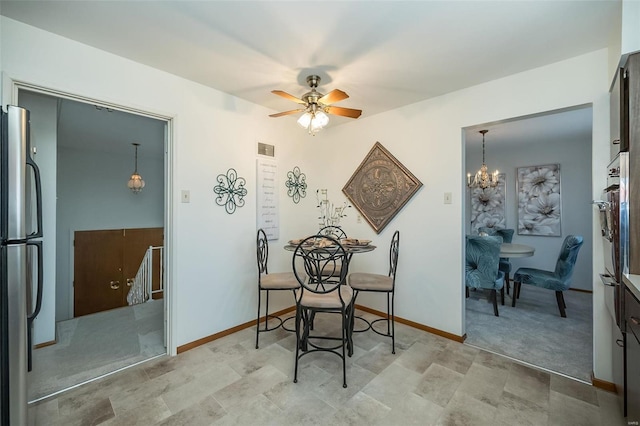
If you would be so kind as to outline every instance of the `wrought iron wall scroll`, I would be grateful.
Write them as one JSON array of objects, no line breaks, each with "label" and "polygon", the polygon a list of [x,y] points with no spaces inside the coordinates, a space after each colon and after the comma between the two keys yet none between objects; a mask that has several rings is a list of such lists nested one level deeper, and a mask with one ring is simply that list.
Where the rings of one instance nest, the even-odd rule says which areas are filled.
[{"label": "wrought iron wall scroll", "polygon": [[295,166],[292,171],[287,172],[287,180],[285,184],[288,189],[288,196],[292,198],[294,203],[299,203],[301,196],[302,198],[306,197],[306,192],[307,186],[306,179],[306,175],[300,171],[299,167]]},{"label": "wrought iron wall scroll", "polygon": [[244,178],[238,176],[236,170],[231,167],[226,174],[221,174],[217,176],[216,180],[218,183],[213,189],[215,194],[217,194],[216,201],[217,205],[224,206],[227,214],[233,214],[237,207],[243,207],[245,202],[243,197],[247,195],[247,191],[245,187],[246,182]]}]

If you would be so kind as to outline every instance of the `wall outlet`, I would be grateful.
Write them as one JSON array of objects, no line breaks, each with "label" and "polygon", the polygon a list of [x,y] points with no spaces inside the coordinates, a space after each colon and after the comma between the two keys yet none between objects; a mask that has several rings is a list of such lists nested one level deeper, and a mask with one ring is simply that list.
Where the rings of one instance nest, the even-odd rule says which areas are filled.
[{"label": "wall outlet", "polygon": [[357,223],[362,223],[362,217],[359,213],[357,216],[356,222],[357,220]]},{"label": "wall outlet", "polygon": [[190,191],[188,190],[182,190],[181,193],[181,202],[184,203],[190,203]]},{"label": "wall outlet", "polygon": [[450,192],[445,192],[444,195],[444,204],[452,204],[452,193]]}]

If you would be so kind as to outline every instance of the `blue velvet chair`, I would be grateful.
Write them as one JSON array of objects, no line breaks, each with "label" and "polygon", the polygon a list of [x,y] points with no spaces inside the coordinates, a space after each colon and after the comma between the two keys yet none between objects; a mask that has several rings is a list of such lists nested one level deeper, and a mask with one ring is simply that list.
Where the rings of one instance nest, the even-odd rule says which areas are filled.
[{"label": "blue velvet chair", "polygon": [[568,235],[565,239],[562,245],[554,271],[549,271],[532,268],[519,268],[514,275],[514,285],[512,301],[512,306],[515,307],[517,295],[519,297],[522,283],[533,285],[555,291],[557,302],[561,317],[566,317],[566,306],[562,292],[569,289],[573,272],[577,258],[578,253],[583,243],[583,236]]},{"label": "blue velvet chair", "polygon": [[[477,231],[486,233],[491,236],[498,236],[502,237],[504,243],[512,243],[512,239],[514,234],[514,229],[500,229],[485,227],[480,227]],[[507,294],[509,294],[510,288],[510,274],[512,266],[508,258],[502,258],[501,256],[499,264],[499,270],[503,272],[505,276],[505,285]]]},{"label": "blue velvet chair", "polygon": [[499,316],[497,302],[497,290],[501,290],[501,303],[504,304],[504,295],[503,291],[504,281],[504,273],[498,270],[499,262],[500,247],[502,243],[502,238],[498,236],[471,236],[467,235],[466,240],[465,282],[467,288],[483,289],[490,290],[490,294],[493,304],[495,316]]}]

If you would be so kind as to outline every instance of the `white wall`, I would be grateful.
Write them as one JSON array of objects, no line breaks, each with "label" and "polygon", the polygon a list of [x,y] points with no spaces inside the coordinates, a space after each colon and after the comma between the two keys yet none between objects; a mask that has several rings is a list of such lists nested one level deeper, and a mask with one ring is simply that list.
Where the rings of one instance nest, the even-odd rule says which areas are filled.
[{"label": "white wall", "polygon": [[[268,110],[196,84],[2,17],[3,68],[7,76],[70,92],[174,116],[171,197],[170,206],[174,260],[169,266],[175,312],[175,344],[180,345],[254,319],[256,267],[253,254],[255,243],[255,146],[258,141],[276,144],[277,160],[283,171],[297,165],[307,174],[310,189],[328,188],[334,203],[341,198],[340,190],[376,140],[381,142],[423,182],[424,186],[379,236],[364,223],[356,224],[356,213],[345,218],[344,226],[352,236],[371,239],[383,249],[354,258],[354,270],[381,270],[386,263],[388,243],[395,228],[402,232],[395,313],[401,317],[461,336],[464,332],[462,252],[464,232],[462,212],[465,166],[463,162],[462,129],[473,125],[584,104],[593,103],[593,186],[600,189],[605,182],[601,174],[608,157],[608,87],[607,50],[598,51],[368,118],[364,117],[346,125],[327,129],[312,139],[289,120],[268,120]],[[245,206],[231,216],[213,202],[212,191],[215,177],[231,166],[247,179],[249,192]],[[609,321],[600,288],[594,286],[594,369],[596,378],[611,381],[611,360],[605,349],[610,348]],[[280,194],[281,241],[316,228],[315,199],[310,195],[299,205],[289,203],[283,186]],[[288,264],[290,253],[271,249],[275,270]],[[191,189],[191,204],[179,204],[180,189]],[[453,192],[453,204],[443,204],[443,192]],[[601,246],[594,247],[594,259],[601,259]],[[592,237],[599,231],[594,211]],[[382,309],[382,303],[371,299],[371,306]],[[283,305],[291,305],[290,297]]]},{"label": "white wall", "polygon": [[621,42],[621,51],[622,55],[640,51],[640,1],[636,0],[622,0],[622,19]]},{"label": "white wall", "polygon": [[[592,290],[592,260],[593,242],[591,232],[592,223],[591,168],[591,139],[583,140],[553,139],[555,140],[541,140],[534,144],[522,144],[516,142],[491,149],[491,155],[487,154],[487,161],[491,171],[497,169],[506,174],[506,203],[505,207],[506,227],[515,230],[513,242],[531,245],[537,249],[533,257],[519,259],[515,258],[510,259],[512,266],[512,275],[520,267],[530,267],[553,271],[562,242],[567,235],[583,235],[584,243],[580,251],[574,272],[571,287],[586,290]],[[560,164],[561,194],[562,199],[561,210],[561,237],[517,235],[517,211],[516,168],[543,164]],[[474,172],[482,162],[482,152],[477,146],[470,148],[467,142],[466,156],[467,172]],[[468,192],[466,198],[467,212],[470,208]],[[467,229],[469,233],[469,223],[465,220]]]},{"label": "white wall", "polygon": [[163,159],[151,158],[138,155],[138,170],[145,181],[145,189],[137,194],[132,193],[126,185],[132,172],[132,155],[124,156],[110,153],[70,148],[59,146],[57,159],[58,165],[57,181],[58,189],[57,218],[57,233],[56,321],[72,318],[73,300],[72,286],[73,278],[73,255],[72,236],[74,231],[85,230],[160,227],[164,227],[164,172]]},{"label": "white wall", "polygon": [[57,144],[57,113],[57,107],[55,99],[33,94],[33,95],[21,97],[19,105],[30,110],[31,124],[31,145],[37,149],[37,153],[33,157],[40,171],[42,188],[43,230],[43,294],[41,311],[34,322],[33,344],[55,341],[55,283],[56,265],[55,261],[56,221],[55,207],[56,203],[56,187],[55,183],[56,169],[55,155]]}]

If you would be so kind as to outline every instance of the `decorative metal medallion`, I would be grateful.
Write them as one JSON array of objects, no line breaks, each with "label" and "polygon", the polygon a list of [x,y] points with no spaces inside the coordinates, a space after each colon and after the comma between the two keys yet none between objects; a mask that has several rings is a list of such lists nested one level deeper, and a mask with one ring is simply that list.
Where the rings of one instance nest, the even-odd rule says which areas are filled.
[{"label": "decorative metal medallion", "polygon": [[290,196],[296,204],[299,203],[301,196],[302,198],[306,197],[306,188],[307,190],[306,175],[303,173],[301,173],[299,167],[295,166],[292,171],[287,172],[287,180],[285,184],[288,189],[288,196]]},{"label": "decorative metal medallion", "polygon": [[217,205],[224,206],[227,214],[233,214],[237,207],[243,207],[245,202],[243,198],[247,195],[247,191],[244,187],[246,183],[245,179],[237,176],[236,169],[230,168],[225,175],[221,174],[217,176],[216,181],[219,183],[213,189],[215,194],[217,194],[216,201]]},{"label": "decorative metal medallion", "polygon": [[421,182],[377,141],[343,188],[344,193],[372,227],[379,234],[416,192],[422,186]]}]

